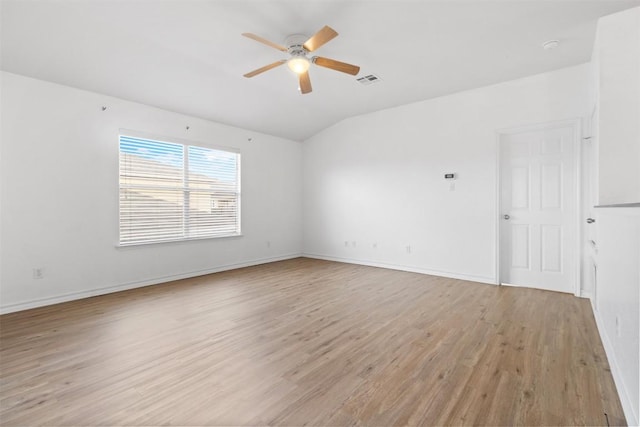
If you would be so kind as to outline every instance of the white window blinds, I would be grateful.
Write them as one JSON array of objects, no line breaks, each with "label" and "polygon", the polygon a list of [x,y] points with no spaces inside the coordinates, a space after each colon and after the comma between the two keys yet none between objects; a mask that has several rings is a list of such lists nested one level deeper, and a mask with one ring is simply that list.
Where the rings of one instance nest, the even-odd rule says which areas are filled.
[{"label": "white window blinds", "polygon": [[240,233],[240,157],[239,153],[120,135],[120,171],[119,175],[120,201],[120,245],[126,245],[236,235]]}]

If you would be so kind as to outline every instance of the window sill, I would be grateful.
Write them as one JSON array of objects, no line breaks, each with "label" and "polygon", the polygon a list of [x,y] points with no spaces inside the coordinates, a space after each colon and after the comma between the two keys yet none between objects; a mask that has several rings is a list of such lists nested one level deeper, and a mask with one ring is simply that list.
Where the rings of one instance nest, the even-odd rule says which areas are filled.
[{"label": "window sill", "polygon": [[115,245],[117,249],[133,248],[142,246],[157,245],[173,244],[186,243],[196,241],[210,240],[225,239],[232,238],[243,237],[243,233],[232,233],[234,234],[229,234],[214,236],[199,237],[187,238],[164,240],[160,240],[147,242],[123,243],[119,243]]}]

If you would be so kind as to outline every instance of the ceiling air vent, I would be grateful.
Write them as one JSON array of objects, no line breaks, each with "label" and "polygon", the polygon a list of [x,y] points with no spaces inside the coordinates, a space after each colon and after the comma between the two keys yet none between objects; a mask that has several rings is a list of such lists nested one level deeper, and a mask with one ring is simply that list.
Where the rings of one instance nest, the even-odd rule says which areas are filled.
[{"label": "ceiling air vent", "polygon": [[363,85],[368,85],[379,82],[382,80],[377,76],[373,74],[370,74],[356,79],[356,81],[357,81]]}]

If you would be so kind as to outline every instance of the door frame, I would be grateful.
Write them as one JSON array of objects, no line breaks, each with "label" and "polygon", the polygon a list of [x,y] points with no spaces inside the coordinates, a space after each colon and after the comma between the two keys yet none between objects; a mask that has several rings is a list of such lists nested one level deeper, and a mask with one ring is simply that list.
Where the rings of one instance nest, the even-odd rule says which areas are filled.
[{"label": "door frame", "polygon": [[582,238],[582,231],[580,219],[582,215],[582,202],[581,189],[583,184],[581,178],[581,166],[582,148],[580,143],[582,139],[583,125],[583,118],[568,119],[511,127],[496,129],[496,175],[495,232],[496,249],[495,256],[495,269],[496,285],[501,285],[501,266],[500,262],[501,240],[501,189],[501,140],[503,136],[527,132],[531,132],[570,126],[573,130],[573,138],[571,142],[574,146],[573,156],[574,170],[574,186],[575,202],[574,222],[571,226],[573,230],[574,237],[572,245],[575,251],[574,264],[574,280],[573,287],[575,296],[580,296],[581,280],[582,248],[581,244]]}]

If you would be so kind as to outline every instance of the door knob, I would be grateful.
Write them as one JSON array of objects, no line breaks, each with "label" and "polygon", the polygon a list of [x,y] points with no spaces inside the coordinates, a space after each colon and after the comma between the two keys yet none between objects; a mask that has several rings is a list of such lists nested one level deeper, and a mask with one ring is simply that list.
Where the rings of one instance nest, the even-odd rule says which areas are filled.
[{"label": "door knob", "polygon": [[593,218],[587,218],[586,221],[588,224],[594,223],[595,221],[595,219]]},{"label": "door knob", "polygon": [[509,220],[510,218],[511,217],[507,214],[506,214],[502,217],[506,220]]}]

